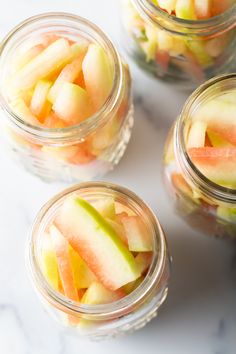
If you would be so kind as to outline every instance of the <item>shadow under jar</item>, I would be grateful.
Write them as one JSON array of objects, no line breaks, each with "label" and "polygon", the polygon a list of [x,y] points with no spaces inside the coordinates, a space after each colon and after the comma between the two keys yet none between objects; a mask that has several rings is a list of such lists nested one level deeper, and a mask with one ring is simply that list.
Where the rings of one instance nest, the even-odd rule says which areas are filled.
[{"label": "shadow under jar", "polygon": [[[233,72],[235,61],[235,49],[236,38],[235,34],[236,14],[236,5],[233,0],[229,9],[226,5],[227,10],[217,15],[206,19],[196,20],[190,20],[176,17],[174,10],[171,14],[163,10],[151,0],[123,0],[123,19],[124,29],[126,33],[125,38],[127,51],[134,60],[142,69],[156,77],[175,84],[179,87],[187,89],[194,87],[208,79],[221,74]],[[220,9],[223,10],[225,4],[221,4]],[[178,4],[174,1],[167,4],[174,3]],[[191,4],[190,0],[186,5]]]},{"label": "shadow under jar", "polygon": [[[2,43],[0,54],[1,129],[6,148],[17,162],[28,171],[47,181],[61,180],[66,182],[91,180],[96,177],[104,175],[118,163],[125,150],[130,138],[133,121],[133,116],[131,90],[131,81],[128,67],[122,60],[111,42],[99,28],[87,20],[77,16],[61,13],[49,13],[33,17],[21,23],[9,33]],[[32,104],[32,93],[37,87],[31,87],[27,92],[21,91],[14,102],[10,98],[11,86],[9,82],[14,83],[14,73],[11,65],[25,47],[29,49],[24,59],[29,61],[43,44],[45,37],[49,41],[53,38],[62,38],[72,45],[78,41],[96,45],[106,53],[113,75],[113,80],[111,89],[103,104],[83,121],[72,125],[64,124],[61,119],[56,120],[52,105],[51,115],[45,119],[47,123],[32,124],[32,114],[29,110]],[[42,75],[38,77],[43,84],[60,76],[60,66],[48,76],[42,69]],[[107,73],[97,73],[95,64],[91,69],[91,73],[95,71],[94,86],[102,84],[96,81],[96,77],[107,79]],[[79,85],[83,86],[83,94],[86,89],[82,70],[76,80],[80,80]],[[62,79],[67,80],[67,72]],[[97,97],[102,90],[98,89]],[[68,108],[70,112],[72,101]],[[41,67],[33,71],[41,70],[42,64]],[[56,60],[54,54],[52,59]],[[61,108],[65,110],[62,103]],[[47,66],[47,62],[42,66]],[[102,69],[103,61],[100,66]],[[71,82],[71,78],[67,81]]]},{"label": "shadow under jar", "polygon": [[[147,205],[138,197],[127,189],[108,183],[97,182],[89,183],[80,184],[66,190],[52,199],[42,208],[37,217],[33,227],[27,252],[28,258],[29,272],[37,293],[51,315],[60,323],[76,334],[89,337],[98,340],[125,334],[141,328],[157,315],[157,311],[167,296],[170,264],[165,236],[157,219]],[[93,305],[84,303],[80,296],[82,289],[78,291],[79,297],[78,301],[71,300],[51,286],[45,276],[42,267],[43,238],[49,227],[59,216],[66,199],[78,197],[94,205],[109,197],[115,201],[116,212],[120,211],[130,213],[137,216],[149,233],[152,246],[152,253],[148,268],[136,288],[120,299],[109,303],[103,303],[93,297]],[[117,279],[119,271],[112,266],[113,279]],[[125,289],[121,287],[117,291],[121,292]],[[106,261],[110,256],[106,255]],[[95,268],[95,272],[100,270]]]},{"label": "shadow under jar", "polygon": [[176,212],[193,227],[207,234],[219,237],[226,237],[235,239],[236,235],[236,74],[229,74],[212,79],[201,86],[192,94],[186,103],[181,114],[170,131],[166,142],[164,156],[164,176],[166,185],[175,207]]}]

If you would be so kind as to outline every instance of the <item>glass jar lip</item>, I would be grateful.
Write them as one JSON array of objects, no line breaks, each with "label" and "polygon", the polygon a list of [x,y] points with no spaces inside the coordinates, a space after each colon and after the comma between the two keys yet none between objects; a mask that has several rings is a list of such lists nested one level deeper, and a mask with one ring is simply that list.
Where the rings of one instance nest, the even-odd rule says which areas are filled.
[{"label": "glass jar lip", "polygon": [[[52,198],[42,207],[37,216],[34,223],[30,234],[29,243],[26,249],[26,262],[28,266],[30,274],[34,284],[40,293],[51,303],[58,308],[75,313],[97,317],[101,319],[118,317],[131,312],[139,303],[144,301],[150,294],[153,288],[160,280],[163,273],[166,259],[167,247],[165,236],[160,224],[157,218],[147,204],[134,193],[126,188],[107,182],[84,182],[73,186],[66,189]],[[155,248],[152,261],[147,275],[140,286],[131,293],[120,300],[108,304],[98,305],[86,305],[70,300],[52,288],[43,275],[36,257],[35,239],[39,230],[39,226],[51,208],[67,196],[77,191],[90,188],[98,188],[109,191],[114,192],[127,197],[135,203],[143,208],[148,214],[155,238]]]},{"label": "glass jar lip", "polygon": [[[157,6],[150,0],[131,0],[135,6],[145,14],[145,15],[154,25],[157,24],[167,30],[175,34],[186,36],[196,35],[205,36],[210,36],[217,31],[224,31],[229,29],[229,27],[236,25],[236,4],[234,4],[228,9],[223,13],[208,19],[196,20],[188,20],[179,18],[168,13]],[[160,20],[165,21],[160,24]],[[170,23],[170,27],[166,25]],[[186,34],[186,29],[188,31]]]},{"label": "glass jar lip", "polygon": [[232,73],[230,74],[226,74],[215,77],[207,81],[203,84],[198,87],[190,96],[187,100],[178,119],[177,120],[174,131],[174,147],[175,155],[187,178],[189,178],[193,184],[203,192],[209,196],[226,203],[230,203],[235,204],[236,200],[236,189],[228,188],[215,183],[202,174],[193,163],[188,155],[186,146],[185,142],[184,131],[184,124],[185,120],[189,117],[192,108],[201,95],[213,86],[221,82],[225,82],[233,80],[235,81],[235,88],[236,86],[236,73]]},{"label": "glass jar lip", "polygon": [[114,61],[114,75],[113,86],[109,95],[100,109],[90,117],[78,124],[70,127],[60,128],[44,128],[26,122],[16,114],[12,110],[0,91],[0,105],[4,112],[12,122],[29,134],[35,137],[40,137],[42,141],[54,138],[57,141],[62,141],[67,140],[68,134],[71,140],[71,138],[81,139],[93,131],[96,127],[104,124],[109,118],[111,113],[116,106],[121,94],[122,89],[123,75],[122,62],[118,52],[110,38],[97,25],[86,19],[77,15],[64,12],[47,12],[30,17],[21,22],[8,33],[2,41],[0,51],[0,60],[7,44],[11,41],[15,34],[29,26],[33,25],[39,21],[44,21],[49,19],[56,20],[68,20],[72,23],[78,24],[90,30],[99,38],[109,51]]}]

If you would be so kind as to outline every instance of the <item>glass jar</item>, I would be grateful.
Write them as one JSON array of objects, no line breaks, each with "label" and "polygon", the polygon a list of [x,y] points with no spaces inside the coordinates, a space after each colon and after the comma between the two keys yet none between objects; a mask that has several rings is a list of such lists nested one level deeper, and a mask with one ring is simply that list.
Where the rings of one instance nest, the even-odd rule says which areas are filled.
[{"label": "glass jar", "polygon": [[[88,180],[103,175],[113,168],[119,161],[123,154],[129,141],[133,122],[133,113],[131,91],[131,82],[128,65],[124,63],[108,37],[95,25],[83,18],[65,13],[49,13],[33,17],[21,23],[9,33],[3,41],[0,51],[0,72],[1,122],[6,148],[11,154],[25,169],[47,181],[60,180],[67,182]],[[113,87],[109,96],[101,108],[93,115],[79,124],[64,128],[48,128],[37,126],[27,123],[14,113],[10,107],[6,94],[5,86],[9,75],[9,62],[21,45],[27,41],[31,41],[37,36],[46,34],[62,36],[71,41],[81,37],[102,47],[106,52],[112,64],[114,71]]]},{"label": "glass jar", "polygon": [[[27,251],[29,270],[30,275],[37,293],[44,304],[51,314],[63,325],[72,330],[79,335],[84,335],[94,339],[99,339],[118,336],[141,328],[157,315],[157,311],[166,298],[168,289],[169,269],[170,264],[165,236],[157,219],[147,205],[138,197],[133,193],[126,189],[109,183],[101,182],[89,182],[79,184],[67,189],[49,201],[40,211],[33,226]],[[70,300],[52,288],[43,275],[40,265],[40,241],[44,232],[53,219],[66,198],[73,193],[91,202],[95,202],[101,198],[112,196],[115,200],[115,202],[132,211],[141,218],[150,231],[153,241],[153,257],[148,271],[142,283],[131,293],[120,300],[115,302],[103,305],[86,305]]]},{"label": "glass jar", "polygon": [[143,69],[154,76],[186,88],[190,88],[216,75],[233,72],[235,61],[235,48],[236,38],[235,34],[236,14],[236,4],[220,15],[204,20],[185,20],[170,15],[153,4],[153,0],[123,0],[123,21],[126,34],[125,38],[127,51],[137,64]]},{"label": "glass jar", "polygon": [[[190,124],[194,114],[207,105],[213,99],[231,99],[227,95],[234,90],[235,96],[235,108],[236,106],[236,74],[228,74],[210,80],[198,88],[190,97],[187,101],[180,115],[170,131],[166,142],[164,156],[164,175],[165,183],[175,207],[176,212],[192,227],[214,236],[235,238],[236,234],[236,191],[235,186],[224,186],[209,179],[198,169],[189,156],[186,142],[189,131]],[[215,175],[219,173],[224,176],[224,171],[218,171],[224,168],[224,163],[223,161],[220,169],[213,158],[209,164],[210,168],[215,168]],[[231,146],[231,150],[236,154],[236,147]],[[219,160],[221,158],[218,151],[215,156]],[[234,169],[230,172],[234,177]],[[228,105],[232,102],[225,101]],[[217,107],[215,113],[217,117]],[[229,173],[226,168],[226,173]]]}]

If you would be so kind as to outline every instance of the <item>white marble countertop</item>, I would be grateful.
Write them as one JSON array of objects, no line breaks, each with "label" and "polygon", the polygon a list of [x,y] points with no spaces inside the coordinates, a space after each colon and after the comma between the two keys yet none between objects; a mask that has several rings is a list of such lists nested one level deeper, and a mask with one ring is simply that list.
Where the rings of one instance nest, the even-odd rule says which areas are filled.
[{"label": "white marble countertop", "polygon": [[[126,186],[140,195],[156,212],[166,232],[173,260],[173,267],[168,300],[161,309],[158,317],[143,329],[129,336],[101,343],[92,343],[84,339],[79,339],[68,335],[46,314],[32,289],[27,277],[24,262],[24,251],[29,227],[42,204],[66,185],[46,184],[16,167],[0,150],[0,243],[0,354],[88,354],[94,351],[97,354],[129,354],[157,353],[164,354],[236,354],[236,251],[233,245],[224,241],[212,239],[194,232],[173,214],[166,196],[161,179],[161,160],[164,140],[169,127],[187,97],[185,93],[175,92],[169,87],[148,78],[131,64],[134,81],[135,115],[135,125],[131,142],[124,157],[118,167],[103,179]],[[54,11],[64,11],[76,13],[94,21],[106,31],[119,47],[121,43],[119,32],[118,0],[91,0],[0,0],[1,17],[0,22],[0,35],[2,36],[15,24],[27,17],[41,12]]]}]

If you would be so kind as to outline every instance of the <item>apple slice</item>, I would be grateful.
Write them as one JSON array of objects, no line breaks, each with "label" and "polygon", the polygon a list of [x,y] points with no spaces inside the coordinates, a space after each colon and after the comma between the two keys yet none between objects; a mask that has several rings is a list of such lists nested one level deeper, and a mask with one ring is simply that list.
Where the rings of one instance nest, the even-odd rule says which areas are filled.
[{"label": "apple slice", "polygon": [[192,0],[177,0],[175,9],[176,15],[176,17],[181,18],[187,20],[194,20],[198,19],[196,17],[194,5],[194,1]]},{"label": "apple slice", "polygon": [[93,282],[87,290],[82,298],[81,302],[84,304],[91,305],[95,305],[111,303],[119,300],[126,295],[124,291],[120,290],[112,291],[105,288],[101,283],[97,282]]},{"label": "apple slice", "polygon": [[229,187],[234,188],[236,187],[236,148],[223,148],[205,147],[203,148],[192,148],[188,150],[188,154],[192,161],[202,174],[212,181],[218,184]]},{"label": "apple slice", "polygon": [[191,126],[188,137],[187,144],[187,148],[198,147],[204,147],[205,143],[206,133],[207,126],[206,122],[200,121],[194,121]]},{"label": "apple slice", "polygon": [[51,238],[49,233],[45,233],[43,234],[41,247],[42,251],[42,271],[45,277],[50,284],[55,290],[59,290],[59,275],[57,261],[56,255],[52,244]]},{"label": "apple slice", "polygon": [[68,41],[63,38],[61,38],[54,42],[45,49],[22,68],[15,76],[12,83],[15,87],[24,90],[30,89],[41,79],[45,78],[51,74],[64,64],[69,61],[72,55],[71,48]]},{"label": "apple slice", "polygon": [[25,103],[23,99],[19,99],[12,101],[10,104],[10,106],[13,112],[20,118],[27,123],[38,126],[40,125],[40,123],[36,116],[32,114],[32,113],[28,107]]},{"label": "apple slice", "polygon": [[94,44],[90,44],[87,52],[83,61],[82,66],[86,89],[93,103],[94,107],[96,111],[100,109],[103,104],[104,104],[110,93],[112,88],[114,75],[114,71],[108,57],[106,52],[101,46]]},{"label": "apple slice", "polygon": [[207,123],[207,129],[219,135],[230,143],[236,146],[236,122],[235,118],[236,112],[236,102],[230,102],[229,99],[224,100],[222,95],[222,99],[213,99],[205,103],[198,109],[197,109],[193,115],[193,119],[203,121]]},{"label": "apple slice", "polygon": [[69,254],[69,245],[67,240],[55,226],[51,224],[50,230],[50,234],[52,242],[55,252],[58,264],[58,267],[61,280],[65,296],[71,299],[71,300],[78,301],[78,295],[77,290],[75,285],[75,281],[73,277],[73,273],[72,266]]},{"label": "apple slice", "polygon": [[104,197],[92,203],[93,207],[105,218],[114,219],[116,215],[115,206],[115,201],[113,197]]},{"label": "apple slice", "polygon": [[137,252],[141,252],[152,251],[153,249],[152,240],[151,236],[145,226],[140,219],[140,217],[136,216],[125,216],[121,218],[122,223],[124,227],[128,241],[129,250],[132,251]]},{"label": "apple slice", "polygon": [[47,100],[47,96],[50,88],[52,84],[50,81],[43,80],[39,80],[36,85],[34,91],[31,101],[30,108],[33,114],[35,114],[39,119],[41,122],[43,119],[48,114],[50,113],[51,107],[48,101]]},{"label": "apple slice", "polygon": [[88,267],[87,265],[76,251],[70,246],[69,248],[69,252],[72,266],[73,275],[77,289],[84,289],[89,287],[92,283],[96,281],[96,277]]},{"label": "apple slice", "polygon": [[87,92],[76,84],[64,83],[59,92],[53,105],[53,109],[59,118],[72,125],[78,124],[79,123],[87,118],[91,115],[91,104]]},{"label": "apple slice", "polygon": [[127,283],[137,279],[140,275],[134,258],[130,251],[125,247],[113,228],[106,221],[91,204],[75,195],[65,200],[56,221],[57,226],[67,238],[72,247],[77,251],[101,283],[110,290],[115,290]]},{"label": "apple slice", "polygon": [[212,0],[194,0],[194,3],[195,13],[198,19],[206,19],[211,17],[211,14]]}]

